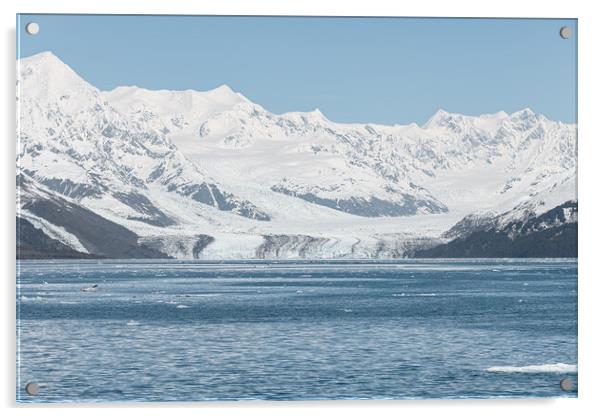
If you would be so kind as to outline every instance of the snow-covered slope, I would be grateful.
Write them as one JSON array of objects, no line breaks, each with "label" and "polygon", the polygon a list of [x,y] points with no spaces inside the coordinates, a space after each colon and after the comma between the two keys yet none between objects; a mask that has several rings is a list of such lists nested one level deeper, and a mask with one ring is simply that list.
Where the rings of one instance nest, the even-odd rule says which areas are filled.
[{"label": "snow-covered slope", "polygon": [[[142,91],[154,110],[154,116],[166,124],[172,119],[183,117],[186,121],[184,128],[175,129],[168,135],[183,153],[225,181],[239,184],[241,175],[245,177],[245,183],[269,184],[271,189],[340,210],[366,216],[429,214],[446,212],[451,205],[459,208],[463,206],[506,209],[537,195],[546,200],[546,190],[574,181],[576,161],[575,126],[551,121],[528,109],[509,115],[503,112],[475,117],[446,113],[440,109],[425,125],[391,126],[342,124],[330,122],[320,112],[273,114],[226,88],[220,87],[220,98],[213,113],[203,108],[201,117],[187,116],[190,112],[185,104],[179,108],[171,103],[159,106],[164,92]],[[125,113],[131,107],[131,98],[125,99],[119,88],[104,95]],[[381,212],[376,205],[381,200],[398,204],[402,209]],[[345,201],[364,198],[365,211],[346,207]],[[560,199],[574,197],[574,184],[570,183],[561,193]],[[141,92],[131,87],[132,94],[138,96]],[[187,97],[191,91],[179,93]],[[371,198],[379,201],[370,205]],[[232,103],[226,110],[224,103]],[[216,90],[206,94],[216,95]]]},{"label": "snow-covered slope", "polygon": [[[576,197],[576,126],[555,122],[528,109],[511,114],[502,112],[475,117],[438,111],[425,125],[340,124],[330,121],[320,112],[273,114],[224,85],[210,91],[152,91],[134,87],[122,87],[103,93],[84,81],[50,52],[19,60],[18,81],[19,130],[18,171],[49,190],[73,199],[88,209],[135,232],[141,239],[173,256],[208,258],[304,257],[376,257],[403,256],[409,248],[437,244],[442,233],[469,214],[525,212],[541,213]],[[198,244],[200,234],[208,244]]]},{"label": "snow-covered slope", "polygon": [[186,159],[162,132],[157,130],[149,123],[144,123],[116,111],[97,89],[88,84],[51,53],[43,53],[19,61],[18,98],[19,111],[18,146],[19,167],[23,173],[34,178],[51,189],[79,200],[84,205],[99,208],[108,208],[124,217],[166,226],[176,224],[177,220],[162,212],[153,202],[152,188],[156,187],[222,210],[255,219],[269,219],[249,202],[238,198],[226,191],[197,166]]}]

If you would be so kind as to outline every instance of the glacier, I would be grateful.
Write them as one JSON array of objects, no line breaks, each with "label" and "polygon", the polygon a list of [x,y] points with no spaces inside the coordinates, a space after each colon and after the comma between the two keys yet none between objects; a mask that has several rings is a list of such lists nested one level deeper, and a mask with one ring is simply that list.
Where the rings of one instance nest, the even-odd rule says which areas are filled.
[{"label": "glacier", "polygon": [[[527,221],[577,198],[577,125],[553,121],[527,108],[510,114],[503,112],[473,116],[437,111],[424,125],[389,125],[336,123],[319,111],[274,114],[225,85],[209,91],[154,91],[128,85],[104,92],[91,85],[49,51],[17,60],[17,169],[18,185],[17,214],[52,239],[76,251],[101,257],[162,256],[185,259],[327,258],[403,258],[466,236],[494,217],[500,230],[512,221]],[[102,229],[118,230],[123,251],[118,251],[84,233],[85,221],[92,221]],[[77,214],[82,223],[75,225],[39,207],[63,207],[66,216]],[[573,222],[569,214],[562,219]]]}]

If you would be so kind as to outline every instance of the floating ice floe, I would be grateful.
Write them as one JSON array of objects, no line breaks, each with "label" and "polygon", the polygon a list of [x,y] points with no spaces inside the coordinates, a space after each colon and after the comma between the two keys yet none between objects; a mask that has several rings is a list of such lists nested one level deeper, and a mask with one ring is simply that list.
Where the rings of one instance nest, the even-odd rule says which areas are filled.
[{"label": "floating ice floe", "polygon": [[41,301],[45,299],[40,296],[31,297],[25,296],[21,295],[23,296],[20,296],[20,300],[23,301]]},{"label": "floating ice floe", "polygon": [[490,372],[507,373],[577,373],[577,365],[561,363],[555,363],[553,364],[534,365],[522,366],[496,366],[488,368],[484,371]]}]

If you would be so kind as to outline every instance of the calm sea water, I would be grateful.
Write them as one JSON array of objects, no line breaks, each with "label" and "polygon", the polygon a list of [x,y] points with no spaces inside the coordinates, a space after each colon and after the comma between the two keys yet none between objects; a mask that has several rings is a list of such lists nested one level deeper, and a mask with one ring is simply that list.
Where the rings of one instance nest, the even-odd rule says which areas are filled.
[{"label": "calm sea water", "polygon": [[[457,398],[577,396],[577,391],[563,392],[558,381],[567,377],[577,383],[577,263],[572,260],[410,260],[395,262],[245,262],[223,263],[167,262],[21,261],[18,288],[18,320],[17,401],[30,402],[97,401],[150,401],[344,399]],[[29,397],[22,387],[28,382],[39,383],[39,395]]]}]

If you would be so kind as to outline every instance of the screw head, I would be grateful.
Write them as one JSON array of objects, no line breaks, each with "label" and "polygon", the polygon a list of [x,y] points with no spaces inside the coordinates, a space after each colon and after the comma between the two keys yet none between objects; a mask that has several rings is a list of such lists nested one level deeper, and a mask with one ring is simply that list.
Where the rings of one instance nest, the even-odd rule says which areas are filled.
[{"label": "screw head", "polygon": [[568,378],[565,378],[560,381],[560,388],[564,391],[568,392],[573,391],[573,384],[572,380]]},{"label": "screw head", "polygon": [[559,33],[562,39],[569,39],[572,35],[572,31],[570,27],[566,26],[564,26],[560,29]]},{"label": "screw head", "polygon": [[26,32],[31,35],[36,35],[39,31],[39,26],[38,24],[34,22],[29,22],[25,27]]},{"label": "screw head", "polygon": [[31,382],[26,384],[25,389],[26,393],[29,395],[35,396],[36,395],[39,393],[39,386],[37,383]]}]

